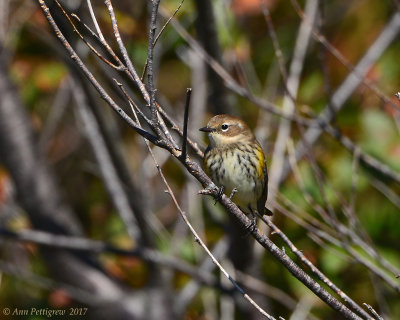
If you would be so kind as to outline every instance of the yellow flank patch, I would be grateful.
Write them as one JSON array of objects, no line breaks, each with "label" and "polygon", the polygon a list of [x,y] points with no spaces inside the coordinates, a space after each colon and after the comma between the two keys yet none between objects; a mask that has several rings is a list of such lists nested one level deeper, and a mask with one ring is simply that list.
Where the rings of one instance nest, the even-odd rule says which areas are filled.
[{"label": "yellow flank patch", "polygon": [[261,148],[257,144],[257,148],[256,153],[259,160],[259,162],[257,168],[257,172],[259,176],[259,177],[263,177],[264,173],[263,170],[265,158],[264,159],[264,154]]}]

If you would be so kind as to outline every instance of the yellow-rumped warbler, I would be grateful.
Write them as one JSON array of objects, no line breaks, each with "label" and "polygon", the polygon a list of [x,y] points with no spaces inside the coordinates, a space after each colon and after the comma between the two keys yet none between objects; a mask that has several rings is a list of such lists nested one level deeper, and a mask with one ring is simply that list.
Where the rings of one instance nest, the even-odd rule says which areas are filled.
[{"label": "yellow-rumped warbler", "polygon": [[209,137],[210,143],[205,152],[204,159],[204,164],[205,170],[215,184],[222,188],[227,195],[232,194],[232,190],[237,189],[232,199],[244,213],[251,213],[254,218],[256,210],[261,216],[265,214],[269,215],[273,214],[265,207],[268,191],[268,181],[267,168],[264,154],[260,145],[257,141],[254,135],[245,122],[239,118],[225,114],[215,116],[208,122],[207,126],[199,129],[200,131],[207,132]]}]

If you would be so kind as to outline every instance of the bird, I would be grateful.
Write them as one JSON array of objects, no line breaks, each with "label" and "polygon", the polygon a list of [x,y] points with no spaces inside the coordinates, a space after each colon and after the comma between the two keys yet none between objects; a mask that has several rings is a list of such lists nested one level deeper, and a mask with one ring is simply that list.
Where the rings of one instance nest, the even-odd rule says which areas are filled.
[{"label": "bird", "polygon": [[211,118],[206,126],[199,129],[199,130],[208,134],[209,140],[209,144],[204,154],[203,162],[205,171],[214,183],[220,187],[221,192],[220,197],[223,193],[230,195],[231,199],[244,213],[252,215],[254,227],[257,220],[256,212],[261,216],[266,215],[272,215],[271,211],[265,207],[268,194],[268,177],[266,159],[262,149],[248,125],[240,118],[227,114],[220,114]]}]

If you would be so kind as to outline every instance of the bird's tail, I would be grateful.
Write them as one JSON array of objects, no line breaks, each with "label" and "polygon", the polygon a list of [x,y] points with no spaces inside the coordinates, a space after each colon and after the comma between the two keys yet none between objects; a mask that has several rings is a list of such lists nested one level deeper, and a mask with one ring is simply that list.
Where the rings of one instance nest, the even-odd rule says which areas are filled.
[{"label": "bird's tail", "polygon": [[273,215],[273,212],[267,208],[265,206],[264,211],[264,215],[271,216]]}]

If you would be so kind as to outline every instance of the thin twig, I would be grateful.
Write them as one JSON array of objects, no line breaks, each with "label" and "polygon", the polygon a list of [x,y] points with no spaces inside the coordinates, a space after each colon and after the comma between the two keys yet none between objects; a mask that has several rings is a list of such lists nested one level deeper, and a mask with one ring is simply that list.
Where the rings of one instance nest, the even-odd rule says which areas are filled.
[{"label": "thin twig", "polygon": [[95,15],[92,7],[91,0],[87,0],[87,4],[90,12],[91,17],[97,31],[97,33],[99,37],[102,42],[105,42],[105,39],[99,26]]},{"label": "thin twig", "polygon": [[[176,19],[171,19],[171,24],[182,38],[186,41],[196,54],[208,64],[224,81],[226,86],[239,95],[248,99],[256,105],[265,110],[273,114],[278,115],[288,120],[298,122],[299,124],[308,126],[313,120],[298,116],[291,117],[286,115],[275,105],[272,102],[256,97],[245,88],[238,84],[236,80],[228,73],[222,65],[208,54],[204,49],[184,28]],[[169,15],[165,11],[161,6],[160,11],[161,15],[165,17]]]},{"label": "thin twig", "polygon": [[272,229],[272,231],[276,234],[287,244],[290,249],[315,275],[337,294],[356,312],[362,316],[366,319],[371,319],[367,312],[361,308],[358,304],[339,288],[324,274],[308,259],[306,257],[301,250],[297,249],[297,248],[291,241],[271,220],[264,216],[260,218]]},{"label": "thin twig", "polygon": [[[68,14],[61,5],[58,0],[55,0],[55,1],[57,5],[60,9],[64,16],[65,16],[75,32],[80,38],[96,56],[111,67],[117,70],[123,70],[123,66],[120,65],[122,64],[116,65],[114,64],[103,56],[90,44],[88,40],[86,40],[76,27],[72,20],[69,16]],[[103,44],[104,42],[104,38],[99,38],[99,39]],[[77,18],[80,20],[76,15],[74,15],[76,19]]]},{"label": "thin twig", "polygon": [[[178,133],[181,137],[183,136],[183,132],[172,117],[157,103],[157,107],[159,112],[169,125],[171,125],[171,130],[172,130]],[[186,138],[187,142],[191,147],[196,154],[201,158],[203,158],[204,154],[196,142],[195,142],[188,137]]]},{"label": "thin twig", "polygon": [[137,241],[140,237],[141,231],[138,226],[135,216],[129,203],[128,195],[123,186],[121,180],[118,176],[116,169],[109,152],[105,146],[104,138],[100,131],[99,125],[93,113],[90,109],[88,105],[82,88],[70,80],[70,85],[72,88],[73,95],[77,111],[81,118],[86,135],[101,171],[105,184],[117,211],[125,225],[127,231],[132,241]]},{"label": "thin twig", "polygon": [[363,303],[364,307],[365,305],[371,313],[372,315],[373,313],[374,318],[377,320],[384,320],[384,318],[379,315],[372,307],[372,306],[366,303]]},{"label": "thin twig", "polygon": [[[376,189],[380,192],[391,202],[395,205],[399,210],[400,208],[400,196],[387,185],[381,181],[373,178],[370,180],[370,184]],[[397,213],[400,213],[398,209]]]},{"label": "thin twig", "polygon": [[[334,47],[323,35],[318,32],[318,30],[312,27],[313,34],[316,40],[318,41],[328,49],[330,53],[336,57],[351,73],[359,79],[362,84],[372,91],[384,102],[394,107],[395,108],[399,107],[391,101],[391,99],[384,94],[367,78],[363,72],[359,72],[356,67],[352,64],[341,54],[339,50]],[[400,13],[397,12],[392,16],[391,23],[388,23],[394,28],[390,31],[393,33],[398,33],[398,30],[400,22]],[[300,17],[308,22],[308,18],[301,9],[301,8],[297,0],[291,0],[293,6],[297,13]]]},{"label": "thin twig", "polygon": [[[311,35],[311,30],[310,26],[302,21],[298,32],[293,57],[290,65],[289,74],[287,81],[287,92],[290,94],[285,94],[284,98],[282,112],[291,116],[296,114],[294,101],[297,97],[298,88],[300,83],[300,79],[307,50]],[[269,180],[269,185],[272,190],[278,190],[278,186],[283,168],[286,145],[285,143],[290,135],[291,129],[291,123],[287,120],[281,117],[276,140],[275,142]],[[318,5],[318,0],[308,1],[306,3],[306,11],[312,22],[315,19]],[[275,196],[274,191],[272,194],[272,203]]]},{"label": "thin twig", "polygon": [[147,54],[148,68],[147,76],[148,80],[147,85],[148,83],[149,92],[150,96],[149,103],[151,114],[151,120],[156,124],[158,120],[155,93],[156,95],[156,91],[154,83],[153,66],[154,44],[155,35],[157,19],[158,7],[161,0],[152,0],[152,6],[150,22],[150,28],[148,38],[148,50]]},{"label": "thin twig", "polygon": [[190,99],[192,91],[191,87],[190,89],[189,87],[186,92],[186,98],[184,116],[183,132],[182,139],[182,151],[181,158],[184,159],[186,158],[187,154],[187,133],[188,121],[189,113]]},{"label": "thin twig", "polygon": [[[372,65],[391,43],[395,40],[397,35],[400,31],[400,13],[395,13],[379,36],[370,47],[364,56],[355,67],[349,66],[351,72],[333,94],[330,102],[320,114],[314,123],[319,123],[319,127],[311,126],[305,134],[305,142],[300,142],[296,147],[296,160],[298,161],[305,155],[306,151],[305,143],[306,143],[310,146],[316,142],[334,116],[342,107],[353,91],[362,83],[372,90],[385,102],[391,99],[384,96],[369,86],[365,77],[365,75]],[[290,171],[290,164],[285,160],[285,169],[281,178],[281,183],[287,177]],[[302,18],[308,20],[308,19],[301,10],[295,0],[291,0]],[[325,39],[325,43],[327,43],[326,39],[313,28],[313,33],[318,35],[317,40]],[[332,53],[336,52],[338,56],[342,56],[337,49],[330,45]],[[386,103],[394,104],[391,101]],[[345,61],[342,62],[346,65]]]},{"label": "thin twig", "polygon": [[275,53],[276,58],[277,56],[278,63],[283,81],[284,84],[286,89],[286,93],[290,95],[292,95],[291,94],[286,86],[288,82],[288,78],[286,70],[285,65],[283,54],[281,49],[279,43],[275,30],[270,14],[270,13],[265,0],[260,0],[260,3],[264,17],[266,21],[268,27],[268,31],[271,38]]},{"label": "thin twig", "polygon": [[[147,74],[148,80],[147,84],[149,92],[149,100],[145,102],[147,102],[149,106],[151,114],[151,122],[153,127],[158,137],[165,136],[168,141],[173,145],[176,150],[180,150],[179,149],[175,141],[172,137],[158,112],[156,102],[156,91],[154,81],[153,66],[154,44],[155,35],[157,22],[158,10],[160,0],[153,0],[151,3],[152,7],[150,21],[150,28],[148,36],[148,48],[147,52],[148,70]],[[123,44],[121,40],[122,46]]]},{"label": "thin twig", "polygon": [[167,144],[166,143],[150,133],[137,126],[134,122],[114,101],[103,88],[94,77],[93,75],[86,66],[66,39],[61,31],[55,22],[47,6],[43,0],[37,0],[44,14],[50,25],[53,29],[57,37],[60,41],[66,50],[69,54],[71,58],[82,71],[87,78],[92,84],[99,93],[102,99],[106,101],[116,113],[134,129],[138,133],[143,136],[150,141],[155,144],[162,148],[166,148]]},{"label": "thin twig", "polygon": [[355,229],[358,222],[355,213],[355,208],[358,189],[359,177],[359,173],[360,153],[360,149],[356,148],[353,153],[352,169],[351,184],[351,190],[349,198],[349,210],[344,210],[344,213],[349,212],[348,215],[349,224],[353,230]]},{"label": "thin twig", "polygon": [[[180,9],[183,4],[184,0],[181,0],[181,1],[178,6],[174,12],[168,19],[161,29],[160,31],[155,38],[153,45],[154,46],[155,46],[158,40],[168,25],[172,18],[174,18]],[[144,77],[147,70],[148,64],[148,58],[146,58],[145,66],[144,67],[141,78],[142,82],[144,79]]]},{"label": "thin twig", "polygon": [[136,104],[133,100],[129,95],[122,84],[117,79],[113,78],[114,81],[120,89],[126,98],[135,108],[137,113],[148,123],[150,122],[150,118],[149,120],[147,117]]},{"label": "thin twig", "polygon": [[18,280],[30,285],[33,285],[39,288],[45,289],[51,291],[57,289],[65,291],[70,297],[84,304],[96,306],[103,305],[106,303],[114,303],[118,299],[123,298],[119,296],[111,298],[111,297],[93,293],[88,291],[69,284],[57,281],[57,282],[49,278],[37,275],[24,269],[17,265],[0,260],[0,271],[5,274],[16,277]]},{"label": "thin twig", "polygon": [[134,79],[132,75],[127,68],[120,59],[108,43],[105,38],[100,38],[87,24],[83,23],[79,17],[75,13],[71,13],[71,16],[81,24],[82,24],[87,31],[102,45],[103,45],[106,50],[119,66],[118,71],[122,71],[133,81],[135,80]]},{"label": "thin twig", "polygon": [[[180,259],[163,254],[156,250],[142,247],[136,247],[132,249],[123,249],[102,241],[93,240],[81,237],[61,235],[37,230],[23,230],[16,232],[6,229],[0,227],[0,238],[22,242],[38,244],[42,246],[62,249],[85,253],[95,253],[99,254],[104,253],[112,254],[129,257],[136,257],[144,260],[162,265],[184,273],[190,275],[193,279],[209,286],[221,287],[219,281],[209,273],[200,268],[197,268]],[[229,291],[229,287],[222,287],[223,291]]]},{"label": "thin twig", "polygon": [[105,4],[110,16],[114,34],[116,40],[126,65],[133,78],[135,83],[138,87],[142,94],[147,104],[150,104],[150,97],[143,83],[140,79],[130,59],[126,48],[122,40],[119,30],[116,17],[110,0],[105,0]]}]

